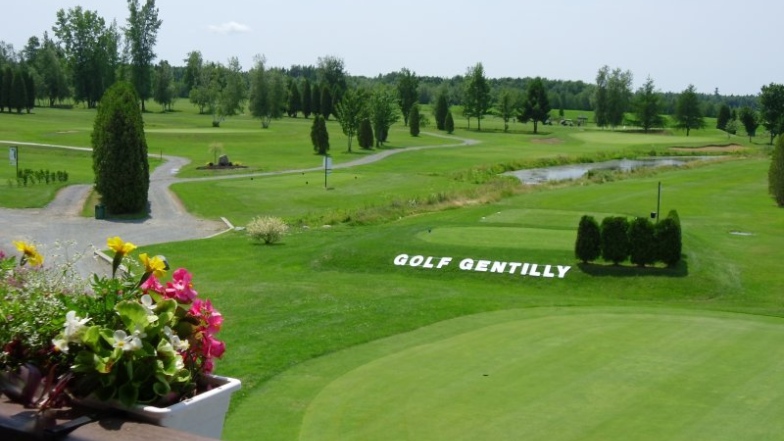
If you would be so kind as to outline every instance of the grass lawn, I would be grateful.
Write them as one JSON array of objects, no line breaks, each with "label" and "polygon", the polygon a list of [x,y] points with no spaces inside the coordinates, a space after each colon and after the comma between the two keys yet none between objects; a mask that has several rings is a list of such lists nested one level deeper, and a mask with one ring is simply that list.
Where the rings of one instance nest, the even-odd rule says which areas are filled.
[{"label": "grass lawn", "polygon": [[[466,197],[461,207],[399,218],[390,214],[366,226],[298,227],[277,246],[254,245],[239,230],[206,240],[163,244],[136,251],[164,254],[173,268],[187,267],[201,296],[211,299],[226,318],[221,335],[229,348],[216,373],[241,378],[244,388],[234,397],[223,438],[233,440],[260,439],[772,439],[781,432],[780,345],[784,324],[781,288],[782,212],[767,194],[767,156],[752,154],[759,146],[732,140],[752,148],[749,156],[681,169],[647,172],[601,184],[585,182],[540,186],[488,203]],[[453,178],[452,171],[550,156],[597,156],[617,151],[666,152],[670,146],[718,145],[727,137],[710,130],[695,132],[692,137],[543,127],[544,134],[457,131],[456,136],[482,141],[474,145],[404,152],[375,163],[334,172],[325,191],[322,172],[180,183],[173,187],[190,211],[205,217],[225,216],[238,226],[255,215],[268,214],[293,219],[377,205],[404,206],[419,197],[472,190],[478,184]],[[572,243],[582,214],[645,216],[656,209],[658,183],[662,184],[662,213],[676,208],[683,224],[684,260],[677,268],[638,268],[600,263],[581,265],[575,261]],[[259,122],[237,118],[224,123],[229,156],[263,158],[269,170],[303,167],[315,160],[306,142],[287,140],[286,131],[307,133],[307,121],[275,121],[269,132],[252,130]],[[168,154],[182,154],[202,163],[207,155],[209,116],[145,114],[150,137]],[[469,259],[570,267],[563,279],[459,269],[458,261]],[[90,126],[89,110],[80,117],[42,124],[44,134],[23,123],[0,129],[0,139],[39,141],[69,128]],[[442,269],[393,264],[399,254],[454,258]],[[391,148],[454,144],[454,140],[432,137],[410,138],[398,127]],[[253,142],[265,136],[277,141],[263,152]],[[64,166],[76,170],[84,157],[65,159]],[[12,199],[0,191],[0,206]]]}]

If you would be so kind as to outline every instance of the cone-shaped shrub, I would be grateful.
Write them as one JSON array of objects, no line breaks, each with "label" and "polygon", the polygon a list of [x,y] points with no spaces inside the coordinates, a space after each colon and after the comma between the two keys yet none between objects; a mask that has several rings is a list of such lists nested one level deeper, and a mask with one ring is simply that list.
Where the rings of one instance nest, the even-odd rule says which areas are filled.
[{"label": "cone-shaped shrub", "polygon": [[598,223],[593,216],[585,215],[581,219],[578,228],[577,237],[575,247],[575,256],[584,263],[596,260],[601,256],[601,231]]}]

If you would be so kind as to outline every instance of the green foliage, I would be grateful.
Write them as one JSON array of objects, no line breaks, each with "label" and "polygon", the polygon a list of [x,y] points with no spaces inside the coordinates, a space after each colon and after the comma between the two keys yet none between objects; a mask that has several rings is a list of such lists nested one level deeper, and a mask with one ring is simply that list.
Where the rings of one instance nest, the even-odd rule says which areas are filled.
[{"label": "green foliage", "polygon": [[347,147],[348,152],[352,152],[352,140],[359,130],[361,121],[366,118],[368,112],[366,103],[367,101],[367,96],[363,89],[348,89],[344,94],[340,102],[335,109],[335,114],[347,139]]},{"label": "green foliage", "polygon": [[306,77],[303,81],[301,97],[302,100],[301,109],[305,118],[309,118],[313,111],[313,105],[311,85],[309,80]]},{"label": "green foliage", "polygon": [[255,66],[251,73],[251,85],[249,107],[253,116],[261,119],[263,128],[268,128],[270,123],[271,119],[280,119],[283,115],[283,109],[286,105],[286,95],[287,93],[283,76],[278,70],[266,70],[264,57],[261,57],[256,60]]},{"label": "green foliage", "polygon": [[657,258],[657,246],[654,234],[654,224],[646,217],[636,217],[630,224],[628,229],[629,247],[629,256],[631,263],[641,267],[654,263]]},{"label": "green foliage", "polygon": [[436,103],[434,109],[434,114],[436,121],[436,128],[439,130],[445,130],[445,123],[447,115],[449,111],[447,92],[446,88],[440,88],[436,99]]},{"label": "green foliage", "polygon": [[686,130],[686,136],[689,136],[691,129],[701,129],[705,127],[705,122],[702,116],[698,99],[693,85],[689,85],[686,90],[683,91],[678,98],[674,118],[676,122],[675,127]]},{"label": "green foliage", "polygon": [[399,108],[397,104],[396,94],[390,87],[383,85],[379,85],[373,90],[370,100],[370,106],[369,111],[374,133],[376,138],[376,146],[378,147],[388,140],[389,130],[393,124],[400,120]]},{"label": "green foliage", "polygon": [[496,109],[496,114],[504,121],[504,132],[507,132],[509,127],[508,123],[518,112],[520,105],[520,98],[518,92],[513,89],[506,88],[501,91],[497,100]]},{"label": "green foliage", "polygon": [[143,6],[139,6],[139,0],[128,0],[129,14],[127,21],[127,26],[124,30],[130,53],[130,79],[141,101],[141,106],[143,113],[145,109],[145,101],[154,95],[152,84],[152,70],[155,57],[154,47],[157,39],[157,33],[162,23],[158,18],[158,10],[155,5],[155,0],[146,0]]},{"label": "green foliage", "polygon": [[669,267],[675,266],[682,259],[682,236],[680,220],[676,210],[671,210],[666,218],[660,220],[654,227],[654,234],[656,245],[656,259],[664,263]]},{"label": "green foliage", "polygon": [[583,215],[580,220],[577,233],[577,237],[575,245],[575,254],[576,258],[585,263],[598,259],[601,255],[601,231],[598,223],[593,216]]},{"label": "green foliage", "polygon": [[26,107],[27,101],[26,88],[20,71],[17,68],[13,73],[11,84],[9,107],[19,113]]},{"label": "green foliage", "polygon": [[176,93],[174,85],[174,80],[172,68],[167,61],[163,60],[155,67],[153,78],[153,91],[152,95],[154,100],[163,107],[163,110],[171,110]]},{"label": "green foliage", "polygon": [[415,137],[419,135],[420,131],[420,115],[419,106],[415,103],[411,108],[409,113],[410,113],[408,120],[409,120],[409,131],[411,135]]},{"label": "green foliage", "polygon": [[749,137],[749,141],[751,142],[752,138],[756,135],[756,131],[759,125],[759,118],[757,112],[756,112],[748,106],[745,106],[740,109],[739,115],[739,119]]},{"label": "green foliage", "polygon": [[611,72],[609,67],[605,65],[601,68],[597,74],[594,98],[595,121],[598,127],[613,126],[620,126],[623,122],[625,113],[630,105],[632,94],[631,86],[633,77],[630,71],[623,71],[619,68],[615,68]]},{"label": "green foliage", "polygon": [[372,149],[374,142],[374,138],[372,126],[369,117],[365,117],[361,120],[359,130],[357,136],[359,145],[363,149]]},{"label": "green foliage", "polygon": [[469,119],[473,117],[477,118],[477,129],[481,132],[481,121],[488,112],[491,104],[491,95],[490,86],[484,73],[484,69],[482,63],[478,63],[474,66],[469,68],[466,74],[465,82],[464,113]]},{"label": "green foliage", "polygon": [[396,84],[398,96],[398,100],[402,115],[404,116],[404,125],[409,125],[409,116],[413,107],[418,101],[418,91],[419,79],[417,78],[415,73],[404,67],[400,72]]},{"label": "green foliage", "polygon": [[725,130],[726,126],[728,122],[731,118],[731,112],[730,107],[726,104],[722,104],[719,110],[718,116],[717,117],[716,128],[720,130]]},{"label": "green foliage", "polygon": [[141,113],[138,104],[138,98],[132,86],[126,82],[118,82],[105,93],[96,115],[92,135],[93,157],[93,168],[96,188],[108,212],[114,214],[126,214],[143,212],[147,207],[149,183],[149,171],[148,152]]},{"label": "green foliage", "polygon": [[447,112],[447,114],[445,120],[445,124],[444,126],[445,130],[448,134],[452,134],[453,133],[455,128],[454,121],[453,117],[451,112]]},{"label": "green foliage", "polygon": [[282,219],[276,217],[266,216],[259,216],[254,218],[253,218],[246,228],[247,234],[252,240],[266,244],[273,244],[279,242],[288,231],[288,227]]},{"label": "green foliage", "polygon": [[771,161],[768,176],[768,185],[770,194],[771,194],[779,207],[784,207],[784,137],[779,136],[771,157]]},{"label": "green foliage", "polygon": [[329,136],[326,125],[326,120],[322,115],[318,114],[313,121],[311,129],[311,139],[313,146],[315,152],[320,155],[325,155],[329,150]]},{"label": "green foliage", "polygon": [[329,118],[332,114],[334,109],[334,104],[333,95],[328,85],[327,84],[323,84],[320,90],[321,90],[319,105],[320,114],[324,117],[325,120],[329,120]]},{"label": "green foliage", "polygon": [[661,115],[660,95],[655,90],[653,81],[649,76],[646,81],[638,90],[634,98],[632,105],[636,119],[635,123],[641,127],[647,133],[651,128],[664,126],[664,119]]},{"label": "green foliage", "polygon": [[784,131],[784,84],[771,83],[762,87],[759,101],[761,108],[761,121],[770,134],[770,144],[772,145],[775,137]]},{"label": "green foliage", "polygon": [[629,257],[630,249],[629,238],[628,234],[629,224],[627,218],[619,216],[611,216],[603,219],[601,226],[602,257],[605,261],[609,261],[616,265],[624,261]]},{"label": "green foliage", "polygon": [[2,84],[0,84],[0,112],[7,108],[10,113],[13,106],[12,105],[12,86],[14,74],[14,71],[10,65],[5,67],[2,71]]},{"label": "green foliage", "polygon": [[521,122],[533,121],[534,127],[534,134],[538,133],[538,123],[547,121],[550,117],[550,111],[551,109],[543,81],[539,76],[530,82],[527,89],[526,96],[522,104],[521,112],[518,116],[518,120]]},{"label": "green foliage", "polygon": [[288,94],[287,115],[290,117],[296,118],[299,112],[302,111],[302,97],[299,91],[299,87],[297,86],[297,82],[290,78],[288,78]]}]

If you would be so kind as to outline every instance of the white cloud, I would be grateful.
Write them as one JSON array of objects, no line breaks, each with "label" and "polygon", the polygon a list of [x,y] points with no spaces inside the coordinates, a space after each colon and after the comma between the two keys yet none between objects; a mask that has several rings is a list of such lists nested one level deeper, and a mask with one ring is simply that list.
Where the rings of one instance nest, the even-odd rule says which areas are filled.
[{"label": "white cloud", "polygon": [[209,25],[208,28],[209,31],[214,33],[223,34],[246,33],[251,31],[251,28],[247,25],[239,23],[232,21],[217,25]]}]

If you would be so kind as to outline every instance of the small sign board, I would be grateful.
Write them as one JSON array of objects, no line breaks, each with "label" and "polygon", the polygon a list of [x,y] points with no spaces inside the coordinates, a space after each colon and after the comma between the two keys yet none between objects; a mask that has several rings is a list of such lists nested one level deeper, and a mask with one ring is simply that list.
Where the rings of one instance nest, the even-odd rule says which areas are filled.
[{"label": "small sign board", "polygon": [[324,165],[325,173],[331,173],[332,169],[332,158],[329,156],[325,156],[324,159],[323,163]]},{"label": "small sign board", "polygon": [[10,164],[15,166],[16,165],[17,165],[18,156],[17,147],[10,147],[9,150],[9,156]]}]

